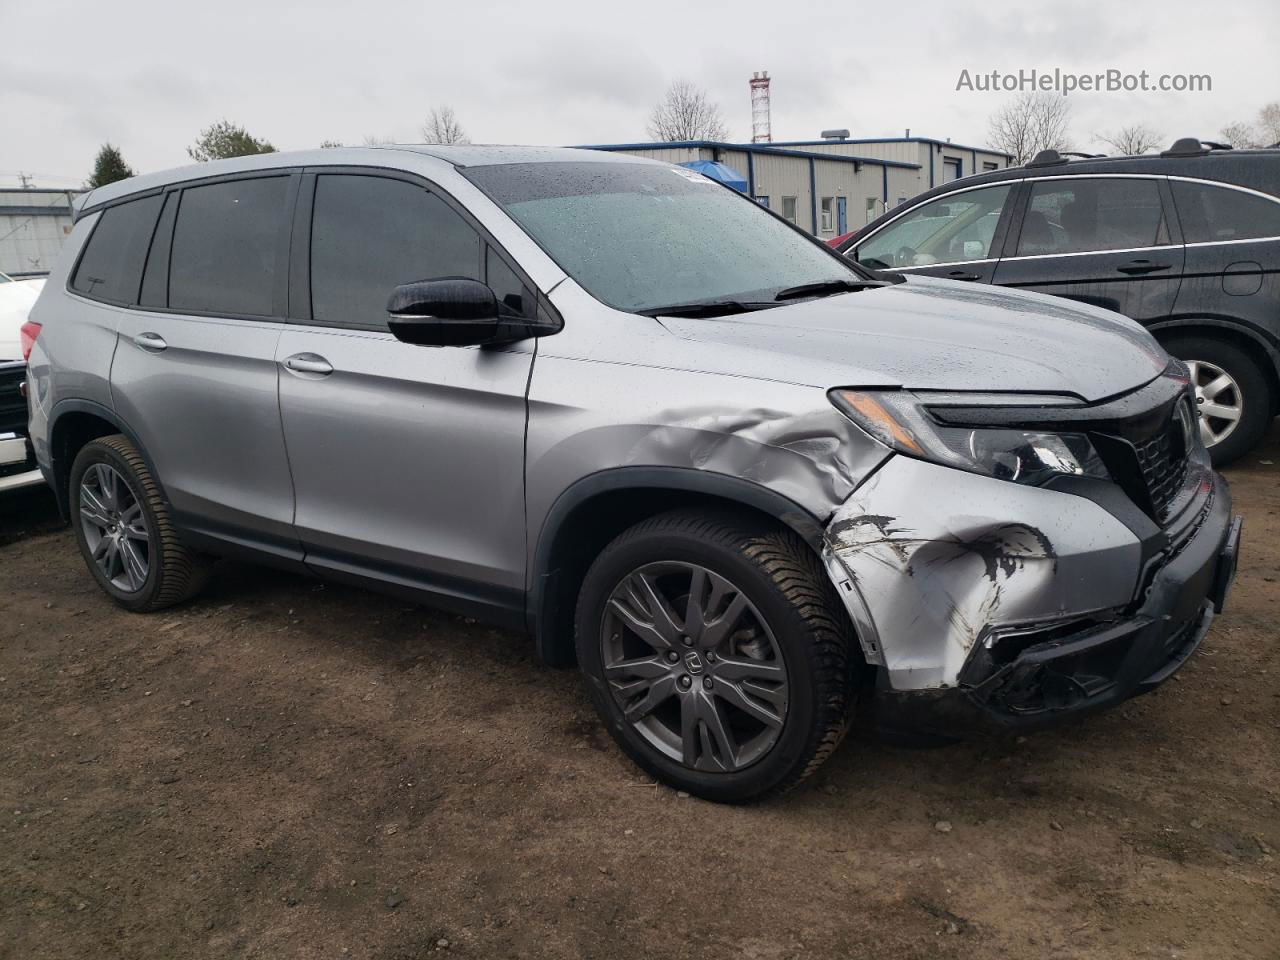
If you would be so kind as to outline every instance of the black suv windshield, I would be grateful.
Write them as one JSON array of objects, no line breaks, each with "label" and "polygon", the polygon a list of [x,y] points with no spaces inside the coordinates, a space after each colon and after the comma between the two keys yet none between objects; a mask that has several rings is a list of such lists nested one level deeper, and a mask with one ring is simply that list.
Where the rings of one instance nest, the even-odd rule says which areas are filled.
[{"label": "black suv windshield", "polygon": [[649,164],[616,162],[510,163],[468,168],[459,171],[502,206],[563,269],[596,298],[616,308],[633,312],[662,313],[662,308],[710,302],[731,303],[745,310],[773,304],[778,292],[813,284],[817,296],[841,291],[843,281],[856,287],[867,277],[746,198],[690,170]]}]

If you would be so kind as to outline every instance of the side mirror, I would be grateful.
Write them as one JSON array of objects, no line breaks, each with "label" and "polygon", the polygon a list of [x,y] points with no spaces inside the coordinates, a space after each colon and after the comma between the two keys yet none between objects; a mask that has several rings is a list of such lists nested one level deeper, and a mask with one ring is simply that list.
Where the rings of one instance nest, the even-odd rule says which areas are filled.
[{"label": "side mirror", "polygon": [[487,344],[495,341],[503,324],[500,318],[498,301],[490,287],[479,281],[463,277],[416,281],[398,286],[392,292],[387,305],[390,331],[399,340],[410,344],[444,346],[466,346]]}]

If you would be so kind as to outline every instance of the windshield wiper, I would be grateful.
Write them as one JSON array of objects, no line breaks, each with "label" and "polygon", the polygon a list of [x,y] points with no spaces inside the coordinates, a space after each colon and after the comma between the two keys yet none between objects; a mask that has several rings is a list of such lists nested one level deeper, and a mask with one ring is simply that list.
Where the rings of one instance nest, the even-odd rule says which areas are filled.
[{"label": "windshield wiper", "polygon": [[653,317],[661,316],[695,318],[708,318],[748,312],[775,307],[777,303],[728,300],[708,300],[677,304],[640,310],[636,312],[642,315]]},{"label": "windshield wiper", "polygon": [[889,281],[865,279],[851,280],[847,278],[814,282],[785,288],[775,294],[775,300],[785,300],[808,296],[826,296],[869,288],[890,285]]}]

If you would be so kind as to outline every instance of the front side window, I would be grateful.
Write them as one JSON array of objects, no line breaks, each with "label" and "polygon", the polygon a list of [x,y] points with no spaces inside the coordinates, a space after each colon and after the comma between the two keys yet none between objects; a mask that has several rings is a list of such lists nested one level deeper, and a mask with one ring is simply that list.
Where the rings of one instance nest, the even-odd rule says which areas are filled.
[{"label": "front side window", "polygon": [[395,286],[419,280],[458,277],[481,279],[480,240],[476,231],[440,198],[417,183],[375,176],[330,174],[317,176],[311,230],[311,262],[312,316],[317,322],[343,326],[386,329],[387,301]]},{"label": "front side window", "polygon": [[1142,248],[1170,243],[1157,181],[1143,178],[1071,179],[1034,182],[1017,247],[1017,255],[1041,255]]},{"label": "front side window", "polygon": [[1173,180],[1171,184],[1179,220],[1187,243],[1215,242],[1280,236],[1280,203],[1251,193],[1205,184]]},{"label": "front side window", "polygon": [[160,194],[106,208],[101,214],[78,265],[71,285],[73,290],[91,298],[120,303],[137,304],[143,265],[163,199]]},{"label": "front side window", "polygon": [[1011,184],[1002,184],[939,197],[921,205],[875,233],[856,249],[856,260],[866,266],[878,269],[913,267],[986,259],[993,256],[991,246],[1000,216],[1011,190]]},{"label": "front side window", "polygon": [[281,176],[223,182],[184,190],[178,208],[171,252],[169,287],[169,306],[176,309],[233,316],[271,316],[277,272],[285,267],[277,262],[285,220],[289,177]]},{"label": "front side window", "polygon": [[822,245],[772,217],[751,200],[687,170],[654,164],[609,162],[574,162],[466,167],[461,172],[498,203],[571,276],[597,299],[618,309],[636,312],[660,312],[658,308],[711,302],[774,303],[777,293],[801,285],[865,279]]}]

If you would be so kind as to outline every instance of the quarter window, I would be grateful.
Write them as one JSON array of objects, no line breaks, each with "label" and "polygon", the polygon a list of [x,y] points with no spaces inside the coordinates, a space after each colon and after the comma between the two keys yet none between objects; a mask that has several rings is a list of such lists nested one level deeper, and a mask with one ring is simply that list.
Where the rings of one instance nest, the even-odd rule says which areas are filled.
[{"label": "quarter window", "polygon": [[110,207],[102,212],[76,269],[71,289],[92,298],[119,303],[137,304],[143,266],[163,198],[156,195]]},{"label": "quarter window", "polygon": [[1017,255],[1042,255],[1138,248],[1169,244],[1169,238],[1157,181],[1153,179],[1068,179],[1034,182],[1017,247]]},{"label": "quarter window", "polygon": [[186,189],[180,201],[172,244],[169,292],[169,304],[171,308],[233,316],[271,316],[277,273],[284,265],[277,262],[284,225],[289,180],[288,176],[230,181]]},{"label": "quarter window", "polygon": [[[311,282],[313,319],[331,325],[386,329],[387,321],[386,305],[393,288],[418,280],[457,277],[481,279],[480,236],[438,196],[416,183],[376,176],[332,174],[317,177],[311,235]],[[509,290],[499,294],[500,298],[516,292]]]},{"label": "quarter window", "polygon": [[1280,237],[1280,203],[1243,191],[1208,185],[1174,180],[1171,185],[1185,241],[1189,243],[1212,242],[1269,237]]},{"label": "quarter window", "polygon": [[937,264],[986,259],[992,256],[991,245],[1001,214],[1012,186],[1005,184],[966,191],[940,197],[921,205],[877,232],[857,248],[856,261],[876,269],[927,266]]}]

